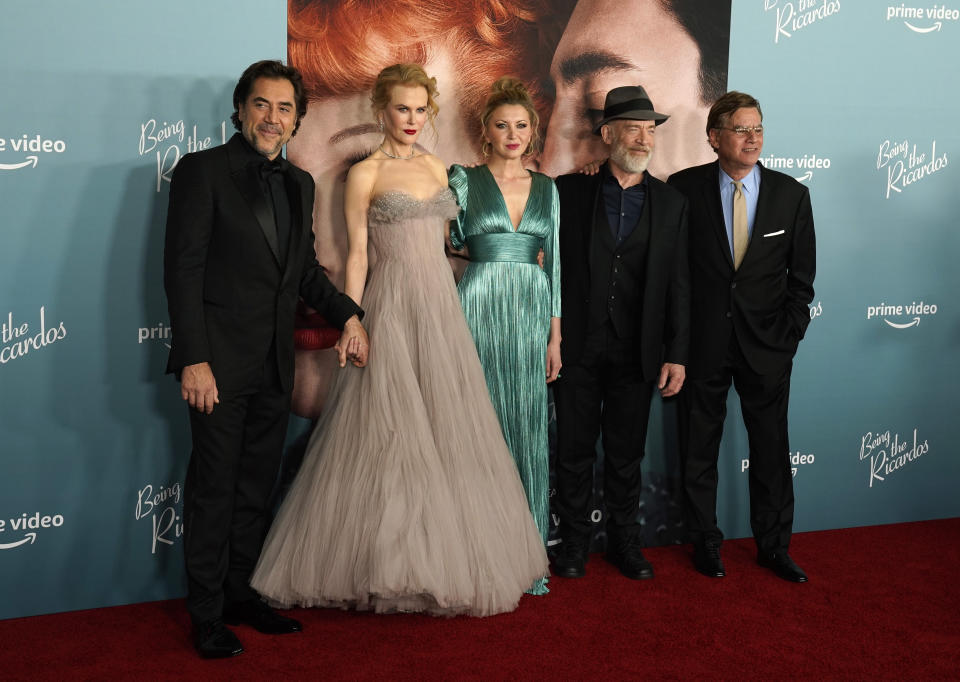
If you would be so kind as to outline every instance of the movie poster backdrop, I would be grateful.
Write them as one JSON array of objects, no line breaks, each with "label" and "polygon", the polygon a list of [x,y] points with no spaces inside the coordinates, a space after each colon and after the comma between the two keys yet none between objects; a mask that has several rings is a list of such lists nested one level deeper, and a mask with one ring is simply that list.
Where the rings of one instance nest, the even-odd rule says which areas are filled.
[{"label": "movie poster backdrop", "polygon": [[[184,154],[222,143],[231,135],[231,93],[242,68],[260,58],[287,58],[304,71],[311,94],[310,112],[286,153],[318,180],[315,220],[318,257],[340,284],[346,245],[342,214],[344,175],[351,164],[377,147],[367,94],[377,70],[396,61],[418,61],[439,81],[441,114],[420,142],[448,164],[481,162],[478,115],[491,82],[507,72],[529,83],[541,114],[545,145],[529,165],[555,177],[605,155],[591,129],[610,87],[640,83],[670,120],[659,129],[651,172],[659,177],[715,158],[703,128],[710,101],[727,88],[751,92],[763,106],[765,134],[762,162],[810,187],[818,239],[818,268],[809,329],[793,364],[790,455],[797,500],[795,531],[950,517],[960,513],[960,498],[952,490],[960,472],[952,426],[960,363],[960,316],[952,302],[960,288],[960,234],[953,226],[960,207],[954,156],[960,148],[952,70],[960,58],[960,10],[945,3],[852,3],[842,0],[685,0],[382,0],[269,3],[171,0],[159,6],[111,0],[90,8],[46,0],[5,6],[0,76],[7,92],[0,117],[0,533],[0,618],[178,597],[186,592],[182,565],[183,483],[190,446],[185,407],[164,368],[171,334],[162,284],[162,244],[170,175]],[[650,545],[683,542],[673,401],[653,401],[640,515]],[[296,392],[283,476],[293,476],[314,417],[322,410],[331,371],[330,336],[305,309],[300,324]],[[719,466],[718,520],[727,537],[749,537],[746,435],[732,391]],[[594,513],[598,549],[603,546],[604,510],[598,493]]]}]

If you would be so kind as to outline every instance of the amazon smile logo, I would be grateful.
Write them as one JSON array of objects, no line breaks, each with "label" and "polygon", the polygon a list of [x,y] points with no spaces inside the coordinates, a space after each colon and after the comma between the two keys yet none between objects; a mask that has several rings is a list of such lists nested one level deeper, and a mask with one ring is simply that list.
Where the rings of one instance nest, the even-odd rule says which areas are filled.
[{"label": "amazon smile logo", "polygon": [[45,515],[36,512],[32,515],[26,513],[7,519],[0,519],[0,551],[13,549],[30,544],[34,544],[40,530],[61,527],[64,523],[64,518],[61,514]]},{"label": "amazon smile logo", "polygon": [[38,134],[31,136],[24,133],[21,137],[0,138],[0,152],[5,153],[0,160],[0,171],[11,171],[36,168],[40,159],[40,155],[49,153],[60,154],[65,152],[67,148],[66,142],[62,140],[45,138]]},{"label": "amazon smile logo", "polygon": [[924,34],[939,33],[946,22],[956,21],[960,20],[960,9],[952,9],[944,4],[935,4],[929,7],[906,6],[903,2],[899,6],[893,5],[886,7],[886,18],[887,22],[900,20],[906,28],[915,33]]},{"label": "amazon smile logo", "polygon": [[867,307],[867,319],[879,318],[890,327],[896,329],[905,329],[919,326],[923,317],[936,315],[939,307],[935,304],[928,304],[921,300],[912,302],[908,305],[890,305],[882,302],[878,305]]}]

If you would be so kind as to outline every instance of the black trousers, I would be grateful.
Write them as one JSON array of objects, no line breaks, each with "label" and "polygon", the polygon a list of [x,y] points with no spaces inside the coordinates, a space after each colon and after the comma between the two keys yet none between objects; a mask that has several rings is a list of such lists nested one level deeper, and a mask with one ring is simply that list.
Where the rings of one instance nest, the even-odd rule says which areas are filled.
[{"label": "black trousers", "polygon": [[640,536],[641,527],[638,521],[642,463],[654,381],[644,381],[639,360],[639,341],[618,339],[609,323],[588,336],[583,354],[577,362],[564,364],[561,378],[553,385],[557,420],[556,509],[560,519],[560,533],[566,541],[589,542],[591,531],[591,508],[597,440],[601,435],[604,455],[603,490],[609,539],[614,544]]},{"label": "black trousers", "polygon": [[751,527],[759,552],[786,551],[790,542],[794,512],[794,494],[789,452],[787,416],[792,362],[788,362],[779,370],[765,375],[757,374],[748,366],[736,338],[732,335],[724,366],[710,376],[702,379],[687,379],[680,395],[679,440],[685,498],[685,520],[691,540],[696,544],[719,544],[723,537],[717,523],[716,509],[719,449],[726,415],[726,400],[732,382],[739,396],[744,423],[748,434],[750,464],[748,470]]},{"label": "black trousers", "polygon": [[188,584],[187,607],[193,621],[199,623],[221,616],[225,606],[259,597],[248,583],[259,556],[270,520],[270,498],[277,476],[289,419],[290,395],[281,386],[275,358],[272,351],[264,365],[262,380],[239,391],[222,391],[212,413],[208,415],[189,408],[193,448],[186,476],[184,506],[184,550]]}]

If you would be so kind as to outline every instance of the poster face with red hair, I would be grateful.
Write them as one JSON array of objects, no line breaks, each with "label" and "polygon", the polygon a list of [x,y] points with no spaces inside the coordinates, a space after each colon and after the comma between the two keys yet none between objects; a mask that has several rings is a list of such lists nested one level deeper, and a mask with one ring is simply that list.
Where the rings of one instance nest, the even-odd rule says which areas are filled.
[{"label": "poster face with red hair", "polygon": [[[337,286],[343,286],[347,242],[343,209],[345,176],[351,165],[375,151],[382,139],[371,110],[370,93],[379,70],[394,63],[416,62],[438,81],[440,113],[418,142],[446,164],[482,162],[480,116],[492,83],[502,75],[516,76],[528,86],[539,111],[542,149],[527,159],[528,166],[554,177],[577,170],[594,160],[606,158],[606,147],[592,131],[601,114],[606,91],[624,85],[643,85],[657,110],[671,116],[658,130],[656,150],[649,167],[652,174],[664,180],[673,171],[715,159],[703,132],[710,103],[725,90],[731,3],[684,0],[350,0],[290,1],[288,11],[288,58],[303,74],[310,101],[301,129],[288,146],[288,159],[312,174],[317,185],[313,219],[318,259]],[[335,365],[331,347],[339,334],[308,313],[300,318],[294,412],[311,418],[319,415]]]},{"label": "poster face with red hair", "polygon": [[[440,111],[418,140],[418,147],[439,157],[445,165],[483,163],[480,118],[492,84],[501,76],[512,75],[527,84],[540,118],[540,148],[526,159],[526,165],[553,177],[578,170],[587,163],[607,157],[607,148],[593,131],[601,116],[607,91],[618,86],[643,85],[657,110],[671,116],[657,131],[656,149],[648,169],[662,180],[676,170],[715,159],[704,131],[709,104],[725,90],[731,3],[651,0],[351,0],[288,3],[288,59],[302,72],[310,102],[300,130],[288,147],[288,159],[313,174],[317,187],[313,217],[317,256],[336,285],[343,287],[347,247],[344,205],[345,178],[350,166],[374,152],[383,139],[371,108],[371,92],[378,73],[392,63],[420,63],[438,82]],[[294,413],[313,418],[320,414],[336,367],[333,345],[339,333],[305,309],[298,322],[296,380],[292,402]],[[672,495],[676,485],[651,474],[656,489]],[[455,271],[463,268],[463,260],[451,259]],[[649,539],[672,543],[674,536]]]}]

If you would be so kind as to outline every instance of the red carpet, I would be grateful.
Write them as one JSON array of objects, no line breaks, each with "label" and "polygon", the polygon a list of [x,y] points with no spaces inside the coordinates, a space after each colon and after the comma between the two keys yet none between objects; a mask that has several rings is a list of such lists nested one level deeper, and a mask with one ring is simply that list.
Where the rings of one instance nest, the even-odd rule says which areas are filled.
[{"label": "red carpet", "polygon": [[809,584],[789,585],[755,564],[752,540],[727,541],[723,553],[729,577],[713,580],[694,573],[686,547],[654,548],[646,552],[657,573],[653,581],[627,581],[598,555],[592,556],[585,579],[553,579],[547,597],[525,596],[516,612],[486,619],[460,618],[447,620],[411,615],[380,616],[321,610],[293,611],[305,624],[305,633],[271,638],[243,627],[235,629],[247,648],[245,654],[230,660],[204,661],[196,657],[190,643],[187,618],[180,600],[0,621],[0,680],[132,679],[147,681],[178,679],[285,680],[290,679],[747,679],[870,679],[923,680],[960,678],[960,589],[956,588],[960,558],[960,519],[797,534],[790,553],[810,576]]}]

